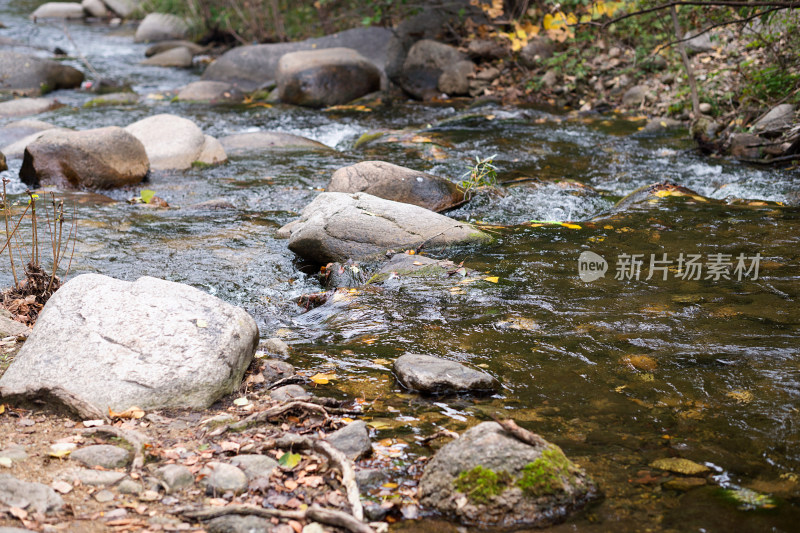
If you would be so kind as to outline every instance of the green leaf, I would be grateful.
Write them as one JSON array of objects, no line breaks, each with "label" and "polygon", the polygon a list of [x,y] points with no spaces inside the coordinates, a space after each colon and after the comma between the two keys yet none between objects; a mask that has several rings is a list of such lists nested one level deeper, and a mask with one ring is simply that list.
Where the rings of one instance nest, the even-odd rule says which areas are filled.
[{"label": "green leaf", "polygon": [[146,204],[150,202],[150,201],[155,195],[155,191],[149,190],[142,190],[140,194],[141,201]]},{"label": "green leaf", "polygon": [[286,452],[280,457],[279,462],[280,465],[290,469],[294,469],[300,462],[302,458],[302,455],[290,452]]}]

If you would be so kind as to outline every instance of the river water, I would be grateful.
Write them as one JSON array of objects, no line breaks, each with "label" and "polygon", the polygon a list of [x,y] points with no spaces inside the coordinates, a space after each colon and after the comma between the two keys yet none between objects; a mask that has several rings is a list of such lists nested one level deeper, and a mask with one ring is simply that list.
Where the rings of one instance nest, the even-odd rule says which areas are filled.
[{"label": "river water", "polygon": [[[1,35],[49,49],[58,46],[74,54],[77,47],[103,76],[128,80],[143,98],[135,107],[81,108],[93,96],[75,90],[54,93],[66,106],[35,118],[78,129],[127,124],[153,114],[167,112],[191,118],[214,137],[260,129],[305,135],[335,149],[328,153],[267,154],[234,159],[225,165],[174,173],[154,172],[147,187],[169,202],[171,209],[151,209],[125,203],[140,190],[111,191],[116,203],[96,203],[75,195],[79,231],[71,274],[95,272],[130,280],[146,274],[187,283],[247,309],[258,322],[262,338],[281,336],[292,345],[291,362],[308,372],[336,373],[337,377],[318,393],[359,399],[374,430],[378,459],[394,463],[398,483],[411,483],[404,472],[419,457],[432,453],[414,439],[442,427],[460,431],[500,411],[559,445],[598,481],[605,498],[554,530],[587,531],[794,531],[800,518],[800,365],[800,318],[798,264],[800,245],[800,183],[797,171],[763,169],[697,156],[683,133],[643,134],[644,121],[611,115],[582,117],[549,110],[454,102],[432,105],[408,102],[364,111],[321,111],[260,104],[226,107],[173,103],[168,92],[198,78],[200,72],[139,66],[146,46],[132,44],[132,26],[113,30],[104,25],[69,24],[69,39],[60,24],[34,24],[25,18],[36,2],[0,2]],[[362,160],[379,159],[457,179],[476,158],[493,155],[504,185],[502,195],[482,192],[450,216],[483,224],[496,237],[492,244],[437,253],[495,280],[409,280],[351,294],[308,312],[295,303],[300,295],[321,290],[311,268],[298,261],[274,231],[293,218],[325,186],[333,170]],[[407,351],[440,356],[484,367],[504,384],[492,397],[421,398],[403,392],[392,376],[389,361]],[[712,483],[686,493],[661,488],[661,473],[648,467],[654,459],[681,456],[711,467]],[[620,210],[614,204],[634,188],[668,179],[694,190],[701,196],[653,196]],[[579,278],[578,259],[582,252],[595,252],[609,263],[605,277],[587,283]],[[397,531],[457,531],[454,525],[431,517],[394,524]],[[704,269],[700,279],[683,279],[677,270],[679,255],[697,255]],[[363,134],[377,130],[403,130],[399,142],[355,143]],[[216,198],[229,199],[236,210],[195,210],[187,206]],[[639,277],[617,268],[635,254],[643,261]],[[731,261],[729,279],[710,277],[713,262]],[[16,177],[21,162],[11,160],[8,173],[16,194],[25,190]],[[760,253],[759,273],[734,270],[741,253],[748,268]],[[650,260],[666,259],[670,268],[650,271]],[[374,497],[403,498],[388,487]],[[9,285],[10,273],[3,269],[0,284]],[[80,60],[65,61],[82,69]]]}]

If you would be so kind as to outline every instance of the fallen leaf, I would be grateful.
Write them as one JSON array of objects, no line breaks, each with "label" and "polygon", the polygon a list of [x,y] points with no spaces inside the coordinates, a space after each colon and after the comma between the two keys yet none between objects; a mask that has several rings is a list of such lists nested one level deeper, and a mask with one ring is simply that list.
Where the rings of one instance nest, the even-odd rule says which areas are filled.
[{"label": "fallen leaf", "polygon": [[497,276],[488,276],[490,277],[485,277],[484,280],[485,281],[493,283],[498,283],[499,281],[499,277]]},{"label": "fallen leaf", "polygon": [[318,373],[313,376],[309,377],[315,384],[322,385],[329,383],[330,380],[334,380],[337,377],[335,373]]},{"label": "fallen leaf", "polygon": [[51,457],[62,459],[68,456],[71,452],[71,450],[65,449],[61,449],[59,450],[49,451],[48,454]]},{"label": "fallen leaf", "polygon": [[232,441],[224,441],[220,443],[220,445],[221,449],[226,452],[231,451],[237,452],[240,448],[240,444]]},{"label": "fallen leaf", "polygon": [[296,533],[302,533],[303,526],[298,522],[294,520],[290,520],[289,519],[288,524],[295,532]]},{"label": "fallen leaf", "polygon": [[291,491],[293,491],[297,489],[299,485],[297,482],[291,479],[287,479],[284,484],[285,487]]},{"label": "fallen leaf", "polygon": [[13,464],[13,462],[10,458],[6,457],[0,457],[0,467],[11,468]]},{"label": "fallen leaf", "polygon": [[28,512],[23,509],[16,507],[11,507],[8,509],[8,513],[17,518],[20,520],[25,520],[28,516]]},{"label": "fallen leaf", "polygon": [[290,452],[286,452],[279,458],[279,464],[289,469],[293,469],[299,464],[302,459],[302,455]]},{"label": "fallen leaf", "polygon": [[385,359],[379,358],[380,359],[376,359],[372,360],[373,363],[379,365],[390,365],[391,363],[391,361]]},{"label": "fallen leaf", "polygon": [[145,411],[138,407],[135,406],[119,413],[114,412],[109,407],[109,418],[139,419],[145,417]]},{"label": "fallen leaf", "polygon": [[246,406],[250,404],[250,400],[246,397],[240,397],[238,398],[237,398],[233,401],[234,405],[241,407]]}]

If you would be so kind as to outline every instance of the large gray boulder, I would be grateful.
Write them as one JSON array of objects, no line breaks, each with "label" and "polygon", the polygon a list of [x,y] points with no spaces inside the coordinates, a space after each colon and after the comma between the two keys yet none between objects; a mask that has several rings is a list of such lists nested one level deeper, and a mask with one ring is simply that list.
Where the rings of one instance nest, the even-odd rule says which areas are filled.
[{"label": "large gray boulder", "polygon": [[33,20],[49,18],[66,19],[81,19],[85,17],[84,7],[79,3],[65,2],[49,2],[39,6],[31,15]]},{"label": "large gray boulder", "polygon": [[243,310],[190,286],[144,276],[133,283],[95,274],[84,274],[67,282],[47,302],[29,338],[0,380],[0,396],[10,401],[17,395],[27,398],[37,394],[48,397],[51,390],[61,389],[104,412],[110,409],[120,412],[135,405],[146,410],[166,408],[206,408],[223,396],[236,391],[253,356],[258,342],[258,329],[254,320]]},{"label": "large gray boulder", "polygon": [[149,13],[142,21],[139,25],[135,34],[134,41],[138,43],[164,41],[168,40],[183,39],[188,34],[189,28],[185,20],[175,15],[162,13]]},{"label": "large gray boulder", "polygon": [[6,101],[0,103],[0,118],[18,117],[22,116],[38,114],[54,109],[61,105],[55,100],[50,98],[36,97],[38,98],[22,98]]},{"label": "large gray boulder", "polygon": [[0,474],[0,502],[3,506],[20,508],[33,512],[47,513],[60,510],[63,505],[63,500],[52,488],[40,483],[31,483],[20,480],[8,474]]},{"label": "large gray boulder", "polygon": [[157,170],[183,170],[191,167],[192,163],[197,162],[208,164],[214,164],[224,162],[227,158],[218,140],[203,134],[202,130],[192,121],[178,116],[167,114],[159,114],[141,120],[129,125],[124,129],[141,141],[144,146],[151,164],[151,168]]},{"label": "large gray boulder", "polygon": [[452,46],[432,40],[425,39],[417,42],[410,49],[405,59],[399,79],[400,85],[406,92],[419,99],[428,99],[443,91],[439,86],[440,78],[445,72],[455,68],[457,64],[468,61],[467,57],[456,48]]},{"label": "large gray boulder", "polygon": [[0,91],[24,91],[34,93],[79,87],[84,79],[84,74],[75,68],[67,66],[52,60],[35,57],[8,51],[0,51]]},{"label": "large gray boulder", "polygon": [[496,389],[498,384],[492,376],[485,372],[473,369],[454,361],[422,354],[404,354],[395,360],[393,367],[395,374],[400,382],[408,389],[428,393],[451,393],[475,391],[490,391]]},{"label": "large gray boulder", "polygon": [[346,48],[326,48],[328,49],[301,51],[288,53],[281,57],[276,75],[280,102],[311,107],[320,107],[343,104],[380,89],[381,81],[381,72],[373,63],[354,50]]},{"label": "large gray boulder", "polygon": [[223,81],[234,84],[246,92],[266,87],[275,82],[279,59],[285,54],[305,50],[316,50],[341,47],[355,50],[378,67],[382,69],[386,61],[386,51],[392,32],[388,28],[370,27],[368,28],[357,28],[322,37],[291,43],[277,43],[237,47],[225,53],[208,67],[203,76],[204,80]]},{"label": "large gray boulder", "polygon": [[61,188],[109,189],[142,183],[149,170],[149,161],[143,145],[138,139],[121,128],[113,126],[84,131],[49,130],[26,146],[19,178],[29,186],[54,185]]},{"label": "large gray boulder", "polygon": [[221,143],[227,153],[232,156],[239,156],[253,153],[279,151],[296,151],[313,150],[332,151],[330,147],[319,142],[293,134],[278,132],[247,132],[249,133],[234,134],[220,138]]},{"label": "large gray boulder", "polygon": [[450,180],[382,161],[366,161],[338,169],[333,175],[327,187],[327,191],[348,193],[363,192],[386,199],[415,205],[438,212],[460,205],[465,201],[464,191]]},{"label": "large gray boulder", "polygon": [[416,248],[423,245],[428,249],[463,243],[489,242],[490,237],[469,224],[460,222],[417,206],[386,200],[364,193],[349,194],[334,192],[325,192],[316,197],[302,212],[300,218],[279,229],[277,236],[289,238],[289,248],[301,257],[321,264],[371,258],[384,254],[390,249]]},{"label": "large gray boulder", "polygon": [[468,430],[457,439],[443,446],[425,468],[419,486],[420,503],[456,519],[464,524],[488,527],[542,527],[559,522],[597,496],[596,487],[583,470],[569,460],[559,448],[534,435],[537,444],[528,443],[511,436],[497,422],[484,422]]},{"label": "large gray boulder", "polygon": [[795,123],[795,106],[792,104],[781,104],[774,107],[754,124],[752,128],[754,132],[759,133],[779,132],[789,128]]}]

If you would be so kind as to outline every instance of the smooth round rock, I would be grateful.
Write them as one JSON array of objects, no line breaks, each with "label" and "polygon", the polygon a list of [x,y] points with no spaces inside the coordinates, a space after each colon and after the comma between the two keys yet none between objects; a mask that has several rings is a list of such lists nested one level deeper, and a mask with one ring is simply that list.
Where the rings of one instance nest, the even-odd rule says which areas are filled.
[{"label": "smooth round rock", "polygon": [[457,362],[427,355],[415,354],[406,354],[396,359],[393,366],[394,371],[400,382],[408,389],[428,393],[449,393],[475,391],[490,391],[496,389],[498,384],[492,376],[482,371],[472,369]]},{"label": "smooth round rock", "polygon": [[209,462],[199,473],[202,478],[200,482],[206,489],[207,494],[215,495],[220,495],[225,492],[230,491],[238,494],[246,490],[248,486],[248,482],[247,477],[243,471],[237,467],[226,463],[216,462]]},{"label": "smooth round rock", "polygon": [[88,467],[92,468],[98,466],[107,469],[123,468],[127,466],[133,456],[129,450],[117,446],[107,445],[92,445],[74,451],[70,454],[70,458],[79,462]]}]

